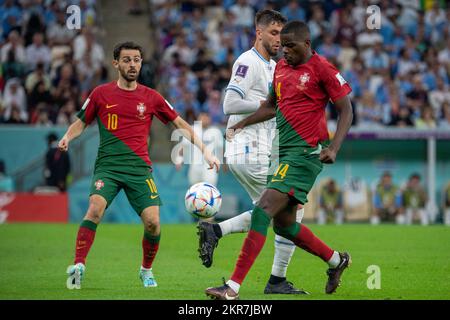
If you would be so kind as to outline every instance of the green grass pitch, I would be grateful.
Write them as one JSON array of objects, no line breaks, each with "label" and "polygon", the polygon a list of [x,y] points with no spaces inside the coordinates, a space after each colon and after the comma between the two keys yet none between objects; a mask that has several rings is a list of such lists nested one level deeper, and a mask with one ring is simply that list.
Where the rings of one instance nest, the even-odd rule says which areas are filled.
[{"label": "green grass pitch", "polygon": [[[230,235],[222,239],[216,251],[213,267],[207,269],[202,266],[197,253],[198,241],[194,224],[180,225],[162,225],[162,236],[159,251],[153,266],[158,288],[143,288],[138,278],[138,271],[141,261],[141,247],[142,227],[138,225],[101,224],[97,230],[96,240],[87,259],[87,271],[81,290],[68,290],[65,286],[65,269],[72,261],[78,224],[0,224],[0,299],[161,299],[168,300],[175,299],[202,300],[207,299],[204,293],[205,287],[221,285],[221,277],[228,278],[232,272],[245,235],[241,234]],[[335,295],[324,294],[326,263],[298,248],[288,270],[288,280],[310,292],[311,296],[263,295],[263,290],[271,270],[273,254],[273,231],[269,230],[265,246],[242,286],[240,293],[242,299],[297,299],[304,300],[327,299],[349,300],[362,299],[390,299],[394,300],[415,299],[450,299],[450,228],[443,226],[402,226],[386,225],[378,226],[360,225],[324,226],[310,225],[313,231],[336,250],[348,250],[352,254],[353,265],[344,273],[342,284]],[[372,275],[366,272],[371,264],[380,267],[381,288],[369,290],[367,286],[368,278]]]}]

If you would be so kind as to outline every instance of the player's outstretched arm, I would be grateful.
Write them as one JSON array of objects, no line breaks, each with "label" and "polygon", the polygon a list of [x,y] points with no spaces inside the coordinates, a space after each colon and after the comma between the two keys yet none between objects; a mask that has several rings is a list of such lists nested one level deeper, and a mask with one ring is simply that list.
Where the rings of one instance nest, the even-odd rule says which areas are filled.
[{"label": "player's outstretched arm", "polygon": [[211,152],[204,144],[200,138],[195,134],[191,126],[182,118],[179,116],[172,121],[172,123],[177,129],[181,129],[182,135],[187,139],[193,144],[197,146],[201,151],[205,159],[209,165],[211,169],[215,169],[218,173],[220,166],[220,162]]},{"label": "player's outstretched arm", "polygon": [[69,146],[70,141],[74,139],[80,135],[82,133],[86,126],[84,122],[79,119],[78,119],[73,123],[71,124],[66,132],[60,141],[59,140],[58,146],[61,151],[67,151]]},{"label": "player's outstretched arm", "polygon": [[245,127],[254,124],[269,120],[275,116],[276,112],[275,105],[276,107],[275,97],[271,94],[269,94],[267,100],[261,103],[260,107],[252,114],[246,118],[242,120],[228,129],[226,133],[226,139],[231,140],[234,136],[236,134]]},{"label": "player's outstretched arm", "polygon": [[253,101],[245,100],[240,94],[233,90],[227,90],[225,94],[224,100],[223,107],[224,114],[228,115],[241,114],[247,114],[255,112],[260,106],[263,101]]},{"label": "player's outstretched arm", "polygon": [[334,163],[336,159],[336,156],[351,126],[352,121],[353,117],[353,113],[350,99],[347,95],[334,102],[338,115],[337,127],[336,132],[332,141],[328,148],[324,148],[321,152],[319,158],[323,163]]}]

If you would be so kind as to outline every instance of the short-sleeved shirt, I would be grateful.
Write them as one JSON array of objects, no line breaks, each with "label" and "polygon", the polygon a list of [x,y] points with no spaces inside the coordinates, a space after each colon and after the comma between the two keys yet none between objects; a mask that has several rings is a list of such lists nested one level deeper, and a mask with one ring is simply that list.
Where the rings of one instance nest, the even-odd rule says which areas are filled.
[{"label": "short-sleeved shirt", "polygon": [[165,124],[175,119],[178,115],[167,101],[156,91],[145,86],[138,84],[135,90],[130,91],[119,88],[116,82],[111,82],[95,88],[83,105],[77,116],[88,126],[96,118],[99,129],[100,141],[95,167],[95,172],[112,171],[134,174],[146,174],[151,167],[151,162],[148,150],[148,137],[153,117],[155,116]]},{"label": "short-sleeved shirt", "polygon": [[329,100],[334,102],[347,95],[351,92],[351,88],[334,66],[323,57],[313,51],[313,55],[306,63],[291,67],[283,58],[276,65],[271,93],[276,97],[277,108],[276,113],[277,126],[279,137],[273,141],[278,141],[279,154],[280,158],[289,155],[294,161],[296,157],[317,151],[319,144],[326,144],[329,139],[325,109]]},{"label": "short-sleeved shirt", "polygon": [[[274,70],[276,64],[274,60],[267,60],[254,48],[241,54],[235,62],[232,69],[232,75],[226,90],[232,90],[238,93],[243,99],[259,103],[261,101],[266,100],[272,83]],[[245,128],[231,141],[226,141],[226,157],[242,154],[264,154],[269,155],[276,126],[275,118],[267,121],[249,126]],[[251,114],[242,114],[234,114],[229,117],[227,127],[229,128]]]}]

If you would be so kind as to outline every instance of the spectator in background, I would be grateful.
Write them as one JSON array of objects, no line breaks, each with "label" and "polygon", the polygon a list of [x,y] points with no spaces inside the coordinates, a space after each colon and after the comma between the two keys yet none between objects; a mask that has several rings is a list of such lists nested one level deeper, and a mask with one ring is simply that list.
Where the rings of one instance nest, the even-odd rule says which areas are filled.
[{"label": "spectator in background", "polygon": [[410,127],[414,126],[414,124],[412,120],[411,114],[408,108],[406,107],[400,107],[398,113],[399,114],[393,114],[391,120],[390,125],[403,128],[406,127]]},{"label": "spectator in background", "polygon": [[389,64],[389,58],[387,54],[383,51],[382,42],[377,42],[370,48],[365,51],[363,55],[364,62],[366,67],[370,73],[385,74],[388,72]]},{"label": "spectator in background", "polygon": [[342,194],[341,190],[337,187],[336,183],[333,179],[329,179],[323,186],[320,191],[319,202],[318,218],[317,223],[322,224],[328,223],[334,220],[335,224],[342,224],[344,219]]},{"label": "spectator in background", "polygon": [[410,92],[406,94],[406,104],[411,111],[414,120],[420,117],[422,108],[426,107],[428,100],[428,94],[423,85],[422,79],[420,75],[416,74],[413,78],[413,87]]},{"label": "spectator in background", "polygon": [[12,30],[19,30],[22,22],[22,11],[20,7],[16,5],[14,0],[5,0],[1,8],[2,14],[1,19],[2,25],[1,23],[2,36],[4,40]]},{"label": "spectator in background", "polygon": [[6,62],[10,56],[10,52],[14,52],[15,61],[23,64],[26,60],[26,56],[24,47],[22,43],[22,39],[18,31],[14,30],[9,33],[7,43],[2,46],[0,51],[1,59],[2,63]]},{"label": "spectator in background", "polygon": [[193,93],[189,91],[183,91],[182,94],[181,99],[177,99],[174,105],[174,109],[190,124],[194,123],[194,122],[201,110],[201,107],[199,103],[196,99]]},{"label": "spectator in background", "polygon": [[443,110],[443,107],[444,103],[450,104],[450,95],[449,86],[445,84],[443,80],[441,78],[437,78],[436,81],[436,88],[433,90],[428,92],[428,100],[430,104],[434,111],[434,115],[440,116],[441,114],[441,110]]},{"label": "spectator in background", "polygon": [[331,28],[330,27],[330,23],[325,19],[324,12],[320,5],[314,3],[311,8],[312,14],[311,18],[308,23],[308,26],[310,30],[310,35],[312,44],[311,47],[318,47],[320,44],[322,36],[329,33]]},{"label": "spectator in background", "polygon": [[58,147],[58,138],[55,133],[51,133],[47,136],[48,148],[46,155],[46,165],[44,173],[46,180],[46,186],[54,186],[58,188],[61,192],[65,192],[67,185],[67,178],[70,172],[70,159],[68,153],[60,151]]},{"label": "spectator in background", "polygon": [[25,81],[25,87],[27,94],[31,94],[34,89],[35,89],[36,85],[39,81],[43,83],[46,90],[50,90],[51,86],[51,84],[50,77],[46,74],[45,69],[44,63],[42,62],[38,62],[34,71],[28,74]]},{"label": "spectator in background", "polygon": [[16,55],[15,51],[14,50],[10,50],[7,54],[8,55],[6,60],[2,64],[2,71],[3,79],[6,81],[12,78],[22,78],[25,74],[26,70],[25,69],[25,65],[17,60],[15,55]]},{"label": "spectator in background", "polygon": [[301,7],[300,6],[298,1],[296,0],[290,0],[281,10],[281,14],[286,17],[287,21],[296,20],[305,21],[306,15],[306,14],[305,10]]},{"label": "spectator in background", "polygon": [[181,63],[185,64],[190,66],[194,61],[195,57],[193,50],[187,45],[186,38],[184,35],[180,35],[175,38],[175,42],[165,50],[164,54],[162,59],[164,64],[173,64],[173,53],[177,53]]},{"label": "spectator in background", "polygon": [[318,46],[317,51],[319,54],[327,58],[328,59],[335,59],[339,56],[341,49],[339,45],[335,43],[332,35],[328,34],[324,34],[322,38],[323,40],[322,44]]},{"label": "spectator in background", "polygon": [[402,193],[403,206],[405,214],[405,224],[409,225],[413,223],[416,219],[420,219],[421,225],[427,225],[431,222],[435,222],[429,220],[428,214],[425,207],[427,201],[427,197],[426,193],[424,189],[420,184],[421,178],[419,174],[416,173],[411,175],[409,179],[406,187]]},{"label": "spectator in background", "polygon": [[351,44],[350,40],[347,38],[343,38],[341,41],[341,47],[339,53],[337,57],[337,62],[341,65],[341,69],[344,71],[351,69],[352,62],[357,56],[358,52],[356,50]]},{"label": "spectator in background", "polygon": [[[7,121],[11,118],[13,118],[13,123],[17,123],[17,113],[19,114],[20,123],[27,123],[28,119],[27,100],[25,91],[20,82],[19,78],[12,78],[7,81],[4,92],[3,97],[3,105],[5,109],[4,116],[5,121]],[[14,109],[16,112],[13,112]],[[12,115],[14,114],[14,118]]]},{"label": "spectator in background", "polygon": [[66,62],[58,71],[52,85],[52,95],[54,100],[57,105],[62,105],[66,101],[70,99],[74,99],[78,102],[79,87],[79,83],[74,69],[74,65],[70,62]]},{"label": "spectator in background", "polygon": [[255,13],[253,9],[249,4],[248,6],[247,0],[237,0],[235,4],[230,7],[229,11],[234,15],[235,19],[234,24],[235,26],[244,28],[244,27],[248,28],[252,28],[254,23],[254,15]]},{"label": "spectator in background", "polygon": [[19,107],[13,106],[9,113],[7,115],[5,111],[4,113],[3,118],[5,124],[11,124],[15,125],[26,124],[22,117],[22,114],[18,108]]},{"label": "spectator in background", "polygon": [[51,58],[51,51],[49,47],[44,43],[44,37],[43,33],[38,32],[33,35],[33,41],[26,49],[26,57],[27,69],[30,71],[36,70],[37,64],[41,63],[44,64],[44,69],[49,70]]},{"label": "spectator in background", "polygon": [[213,90],[208,93],[208,97],[206,101],[202,106],[202,111],[207,113],[210,118],[209,122],[214,125],[222,125],[226,124],[227,119],[224,114],[223,111],[221,99],[221,92],[217,90]]},{"label": "spectator in background", "polygon": [[56,125],[63,126],[68,126],[73,123],[77,119],[76,114],[76,104],[74,100],[70,99],[69,100],[65,102],[63,106],[60,109],[58,113],[56,121]]},{"label": "spectator in background", "polygon": [[71,42],[75,35],[75,31],[67,28],[66,23],[66,11],[61,9],[56,12],[56,22],[52,24],[47,28],[46,32],[48,43],[50,47],[66,46],[70,46]]},{"label": "spectator in background", "polygon": [[442,119],[440,119],[439,124],[439,128],[450,130],[450,103],[446,102],[442,105]]},{"label": "spectator in background", "polygon": [[369,91],[365,91],[360,101],[357,103],[356,108],[358,116],[358,126],[364,128],[377,128],[382,126],[382,121],[383,117],[382,106],[375,101],[373,94]]},{"label": "spectator in background", "polygon": [[13,178],[7,175],[4,161],[1,158],[0,161],[0,192],[13,192],[14,190],[14,182]]},{"label": "spectator in background", "polygon": [[373,201],[374,211],[371,218],[371,223],[376,225],[380,223],[381,221],[394,222],[394,221],[399,224],[404,223],[403,215],[402,217],[401,213],[402,197],[399,188],[393,183],[392,179],[392,175],[387,171],[383,173],[380,181],[376,187],[374,192]]},{"label": "spectator in background", "polygon": [[415,120],[415,127],[418,129],[432,129],[436,128],[436,122],[433,113],[433,109],[429,106],[427,105],[422,108],[420,113],[420,117]]},{"label": "spectator in background", "polygon": [[37,118],[35,123],[33,124],[37,127],[48,127],[48,128],[53,126],[53,124],[49,117],[49,112],[46,105],[45,104],[41,104],[36,107],[37,112]]},{"label": "spectator in background", "polygon": [[[209,167],[207,163],[203,161],[202,155],[199,149],[191,144],[186,138],[183,138],[182,145],[175,160],[176,169],[180,170],[183,163],[185,164],[189,164],[188,177],[190,185],[201,182],[207,182],[213,185],[217,185],[218,179],[218,172],[215,170],[209,170]],[[211,119],[207,113],[201,112],[192,127],[197,136],[201,138],[204,144],[212,151],[214,155],[223,155],[223,138],[222,131],[211,123]]]}]

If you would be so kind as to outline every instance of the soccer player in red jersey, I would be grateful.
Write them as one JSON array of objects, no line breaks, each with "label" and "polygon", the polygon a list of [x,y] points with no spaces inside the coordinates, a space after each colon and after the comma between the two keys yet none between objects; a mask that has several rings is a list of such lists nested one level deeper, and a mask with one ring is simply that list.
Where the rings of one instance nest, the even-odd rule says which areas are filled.
[{"label": "soccer player in red jersey", "polygon": [[[351,263],[350,254],[334,251],[313,234],[305,225],[296,222],[297,205],[306,203],[308,194],[322,169],[323,163],[333,163],[344,139],[351,125],[353,114],[349,94],[352,90],[335,67],[311,49],[310,33],[307,25],[299,21],[293,21],[286,24],[281,31],[281,42],[284,58],[276,64],[272,89],[267,99],[256,112],[234,125],[227,133],[229,140],[246,126],[276,117],[277,127],[279,137],[273,141],[278,144],[278,155],[271,154],[271,167],[276,169],[268,180],[266,188],[252,213],[251,226],[242,248],[232,278],[222,286],[207,288],[205,292],[209,296],[216,299],[231,300],[238,299],[240,286],[264,245],[269,224],[272,219],[275,233],[290,240],[303,249],[319,257],[328,264],[328,279],[325,289],[325,293],[333,293],[339,285],[342,273]],[[329,100],[333,102],[339,114],[336,133],[330,144],[325,113],[325,108]]]},{"label": "soccer player in red jersey", "polygon": [[106,209],[111,203],[120,190],[124,189],[130,203],[140,217],[144,225],[144,235],[142,240],[143,258],[139,274],[144,287],[157,287],[152,271],[152,264],[159,247],[160,236],[159,207],[162,203],[153,178],[151,163],[148,152],[148,137],[154,115],[165,124],[170,123],[182,131],[185,136],[200,149],[211,169],[219,170],[220,162],[205,146],[195,134],[189,124],[183,120],[166,100],[156,91],[137,83],[142,61],[142,47],[131,42],[125,42],[115,46],[113,64],[118,73],[118,80],[96,87],[85,102],[78,114],[78,119],[69,128],[59,143],[59,148],[64,151],[68,151],[69,143],[83,132],[84,128],[95,119],[99,127],[100,141],[90,192],[88,209],[77,235],[74,264],[68,267],[67,287],[80,289],[85,269],[86,257],[93,243],[97,226],[100,222]]}]

